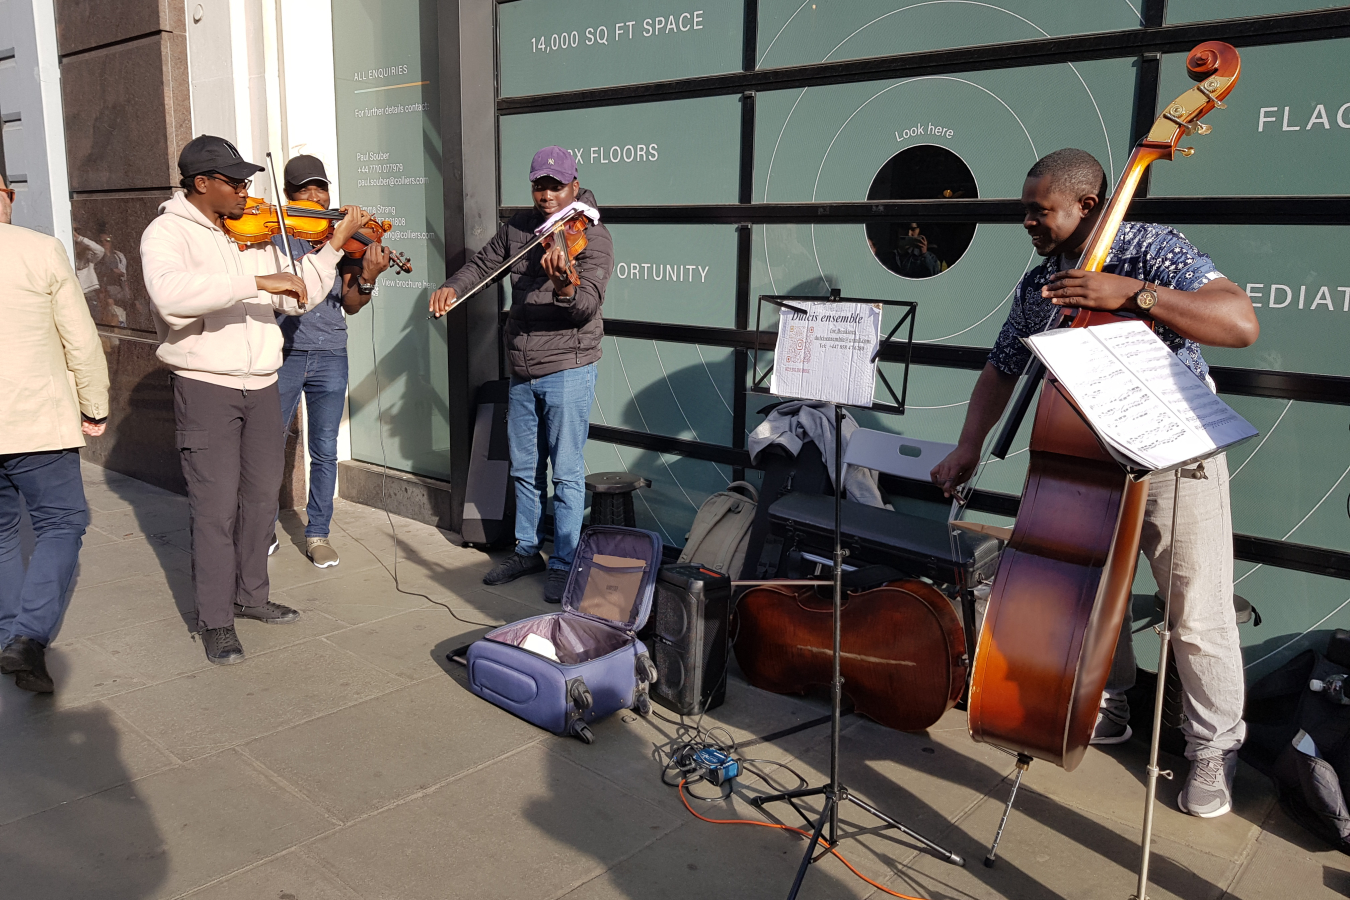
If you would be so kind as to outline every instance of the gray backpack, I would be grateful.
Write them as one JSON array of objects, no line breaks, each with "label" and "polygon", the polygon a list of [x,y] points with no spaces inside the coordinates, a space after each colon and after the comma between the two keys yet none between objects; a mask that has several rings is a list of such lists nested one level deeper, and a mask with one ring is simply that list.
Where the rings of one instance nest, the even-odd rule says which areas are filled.
[{"label": "gray backpack", "polygon": [[756,489],[748,482],[738,481],[729,485],[727,489],[710,496],[699,509],[678,562],[698,564],[735,579],[740,577],[748,546],[751,526],[754,521],[758,497]]}]

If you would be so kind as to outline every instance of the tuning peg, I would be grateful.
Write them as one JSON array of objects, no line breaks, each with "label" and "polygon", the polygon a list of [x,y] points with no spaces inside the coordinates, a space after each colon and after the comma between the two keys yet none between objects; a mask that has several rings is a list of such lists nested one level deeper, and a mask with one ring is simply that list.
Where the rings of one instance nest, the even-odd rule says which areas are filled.
[{"label": "tuning peg", "polygon": [[1178,152],[1184,156],[1189,157],[1194,154],[1196,148],[1192,147],[1182,147],[1178,148]]},{"label": "tuning peg", "polygon": [[1206,135],[1212,132],[1212,126],[1204,123],[1195,123],[1193,127],[1193,133],[1199,135]]},{"label": "tuning peg", "polygon": [[[1216,109],[1226,109],[1227,105],[1214,96],[1208,88],[1206,84],[1197,85],[1197,90],[1209,101],[1213,104]],[[1212,82],[1213,87],[1217,87],[1217,82]]]}]

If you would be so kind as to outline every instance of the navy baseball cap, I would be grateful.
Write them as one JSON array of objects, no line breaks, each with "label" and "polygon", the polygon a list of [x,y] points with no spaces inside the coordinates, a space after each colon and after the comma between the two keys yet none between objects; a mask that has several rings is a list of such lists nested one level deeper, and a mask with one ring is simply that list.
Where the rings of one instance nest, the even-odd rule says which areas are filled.
[{"label": "navy baseball cap", "polygon": [[323,162],[313,155],[304,154],[294,157],[287,162],[284,171],[284,182],[287,188],[298,188],[311,182],[321,182],[326,190],[330,184]]},{"label": "navy baseball cap", "polygon": [[577,167],[572,155],[568,150],[559,146],[550,146],[542,149],[534,155],[530,169],[529,180],[533,182],[543,177],[551,177],[565,185],[577,180]]},{"label": "navy baseball cap", "polygon": [[232,143],[220,137],[209,135],[202,135],[189,142],[181,151],[178,163],[180,174],[184,179],[215,172],[235,180],[247,179],[259,172],[264,171],[264,167],[244,160]]}]

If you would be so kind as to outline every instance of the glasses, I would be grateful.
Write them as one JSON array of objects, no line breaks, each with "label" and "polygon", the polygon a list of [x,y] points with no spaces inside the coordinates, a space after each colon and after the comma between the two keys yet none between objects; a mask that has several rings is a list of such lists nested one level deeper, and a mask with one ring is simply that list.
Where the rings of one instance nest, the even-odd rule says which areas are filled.
[{"label": "glasses", "polygon": [[6,195],[10,203],[13,203],[15,198],[16,193],[15,189],[9,188],[0,188],[0,194]]},{"label": "glasses", "polygon": [[247,193],[253,179],[248,179],[241,181],[233,180],[217,174],[212,173],[207,177],[221,182],[227,185],[236,193]]}]

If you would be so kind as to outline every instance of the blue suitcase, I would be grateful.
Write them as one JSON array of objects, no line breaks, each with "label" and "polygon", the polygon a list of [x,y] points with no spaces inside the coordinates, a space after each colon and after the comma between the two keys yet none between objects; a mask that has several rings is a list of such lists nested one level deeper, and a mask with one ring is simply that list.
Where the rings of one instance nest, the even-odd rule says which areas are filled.
[{"label": "blue suitcase", "polygon": [[661,537],[647,530],[613,526],[592,526],[583,531],[561,603],[562,612],[529,618],[495,629],[468,648],[467,663],[470,689],[477,695],[526,720],[559,735],[574,735],[589,744],[594,739],[588,724],[622,709],[633,708],[645,716],[650,710],[648,686],[657,676],[646,647],[635,635],[650,614],[662,550]]}]

